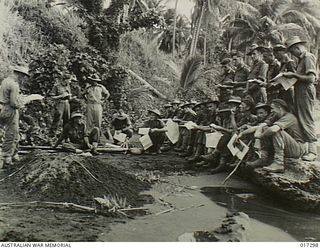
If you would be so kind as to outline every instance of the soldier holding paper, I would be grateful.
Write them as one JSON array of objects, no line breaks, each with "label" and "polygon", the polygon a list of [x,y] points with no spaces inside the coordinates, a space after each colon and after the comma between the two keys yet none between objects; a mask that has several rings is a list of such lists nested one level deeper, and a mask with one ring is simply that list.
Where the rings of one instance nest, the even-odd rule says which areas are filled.
[{"label": "soldier holding paper", "polygon": [[315,142],[317,141],[317,137],[315,131],[314,110],[314,106],[316,95],[316,91],[315,87],[317,75],[316,61],[315,56],[307,51],[306,45],[307,41],[301,40],[298,36],[294,36],[286,41],[287,49],[292,55],[298,58],[298,63],[296,72],[287,72],[282,75],[288,78],[293,78],[298,81],[294,84],[295,104],[295,110],[300,124],[303,129],[304,136],[307,140],[308,144],[308,152],[301,158],[308,161],[312,161],[316,160],[317,156],[317,151]]}]

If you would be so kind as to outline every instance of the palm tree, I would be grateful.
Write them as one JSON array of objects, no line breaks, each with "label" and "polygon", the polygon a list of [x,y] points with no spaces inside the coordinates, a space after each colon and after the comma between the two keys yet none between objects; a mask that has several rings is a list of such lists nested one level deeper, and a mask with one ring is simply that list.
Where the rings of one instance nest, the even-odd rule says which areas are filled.
[{"label": "palm tree", "polygon": [[276,14],[274,18],[274,21],[279,24],[288,23],[294,23],[302,27],[306,32],[307,37],[310,42],[315,45],[314,50],[317,57],[318,57],[319,44],[320,40],[320,1],[304,0],[292,0],[279,6],[275,11]]},{"label": "palm tree", "polygon": [[173,41],[172,50],[172,56],[173,58],[175,54],[175,50],[176,34],[176,30],[177,16],[177,12],[178,0],[175,1],[174,17],[173,32],[173,36],[172,43]]}]

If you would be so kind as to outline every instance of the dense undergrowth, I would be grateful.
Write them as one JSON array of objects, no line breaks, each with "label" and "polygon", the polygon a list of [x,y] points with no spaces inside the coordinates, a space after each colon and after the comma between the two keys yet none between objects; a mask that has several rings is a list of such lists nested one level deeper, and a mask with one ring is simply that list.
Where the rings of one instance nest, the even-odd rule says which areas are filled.
[{"label": "dense undergrowth", "polygon": [[[130,8],[130,14],[126,13],[124,5],[130,2],[126,0],[112,1],[108,9],[103,9],[102,1],[69,1],[63,5],[49,5],[45,2],[36,0],[17,1],[0,0],[0,77],[1,81],[8,74],[10,66],[17,64],[22,65],[29,65],[31,75],[29,83],[20,87],[25,94],[38,93],[46,97],[43,103],[36,103],[26,106],[22,113],[22,131],[28,131],[33,130],[40,138],[31,142],[42,143],[46,141],[47,132],[52,120],[52,111],[55,103],[50,99],[50,92],[55,82],[64,80],[62,75],[67,73],[73,75],[71,84],[73,95],[78,98],[72,106],[77,109],[83,110],[82,91],[87,82],[87,77],[94,72],[101,77],[103,83],[112,95],[105,107],[105,122],[109,121],[114,109],[121,107],[127,111],[137,125],[144,117],[148,108],[157,107],[165,101],[159,98],[143,86],[142,82],[129,74],[127,70],[131,70],[164,95],[169,100],[178,96],[184,99],[194,98],[199,100],[214,95],[214,90],[212,78],[217,76],[217,68],[213,67],[202,76],[195,88],[190,91],[179,91],[179,75],[181,71],[182,58],[174,58],[159,50],[157,39],[155,39],[154,30],[162,31],[163,18],[154,8],[142,13],[138,6]],[[24,137],[26,143],[30,143],[30,134],[36,135],[29,131]],[[31,122],[31,115],[40,113]]]}]

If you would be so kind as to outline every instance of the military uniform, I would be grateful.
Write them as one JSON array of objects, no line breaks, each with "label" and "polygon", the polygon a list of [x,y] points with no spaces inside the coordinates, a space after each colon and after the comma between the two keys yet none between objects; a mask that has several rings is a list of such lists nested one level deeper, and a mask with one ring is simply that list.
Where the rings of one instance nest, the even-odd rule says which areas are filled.
[{"label": "military uniform", "polygon": [[121,114],[123,115],[116,115],[113,119],[111,123],[111,124],[114,128],[116,131],[120,131],[125,134],[126,134],[128,138],[131,138],[133,134],[133,131],[131,127],[131,123],[129,115],[125,114]]},{"label": "military uniform", "polygon": [[[164,133],[160,132],[155,132],[151,133],[150,131],[149,135],[151,140],[153,144],[152,147],[151,147],[147,150],[153,152],[158,152],[160,149],[166,137]],[[150,120],[152,119],[148,120],[143,124],[144,129],[145,128],[149,128],[152,129],[156,128],[159,129],[164,128],[165,125],[164,125],[163,121],[159,119],[155,120]]]},{"label": "military uniform", "polygon": [[108,91],[103,85],[99,84],[94,84],[96,85],[91,85],[87,86],[85,90],[86,102],[87,102],[86,109],[87,127],[90,131],[93,127],[98,127],[101,132],[102,116],[103,111],[102,106],[102,95],[104,94],[109,97],[109,93]]},{"label": "military uniform", "polygon": [[[314,109],[314,105],[316,98],[316,91],[315,86],[316,82],[303,82],[297,81],[294,86],[296,113],[300,123],[303,128],[303,133],[306,139],[310,143],[317,142],[317,137],[315,132]],[[308,52],[305,52],[299,59],[296,72],[299,74],[306,75],[310,73],[317,75],[316,62],[315,56]]]},{"label": "military uniform", "polygon": [[[249,72],[250,74],[250,69],[247,65],[243,63],[242,65],[236,68],[234,76],[234,82],[245,82],[248,80]],[[236,86],[234,89],[234,95],[242,97],[244,96],[243,91],[244,93],[245,87],[239,86],[241,87],[239,87]]]},{"label": "military uniform", "polygon": [[74,122],[71,120],[64,126],[63,131],[59,139],[56,144],[56,147],[61,141],[65,140],[65,143],[62,144],[62,146],[65,150],[73,152],[76,152],[77,149],[82,149],[80,150],[88,149],[88,147],[85,141],[85,138],[88,138],[89,143],[92,144],[96,144],[96,145],[93,150],[95,152],[96,147],[100,137],[100,133],[99,128],[95,127],[89,131],[86,126],[84,122],[78,123]]},{"label": "military uniform", "polygon": [[[255,62],[251,68],[251,70],[248,77],[248,80],[253,79],[257,79],[262,81],[265,82],[267,78],[268,66],[263,60],[262,60]],[[265,87],[261,87],[257,84],[255,83],[251,83],[250,82],[248,91],[256,103],[261,102],[261,103],[265,103],[267,102],[267,98],[266,91]]]},{"label": "military uniform", "polygon": [[19,110],[20,104],[19,97],[20,89],[18,83],[13,76],[9,76],[2,81],[0,88],[0,103],[3,105],[0,114],[0,122],[3,127],[5,132],[4,135],[4,140],[2,146],[2,154],[5,163],[12,164],[12,158],[17,152],[17,148],[19,140]]},{"label": "military uniform", "polygon": [[66,125],[69,120],[70,116],[70,108],[69,99],[71,94],[71,90],[69,84],[62,85],[61,83],[56,83],[58,84],[55,84],[51,92],[51,95],[55,96],[64,95],[65,97],[59,99],[57,104],[55,108],[52,125],[51,128],[51,134],[52,134],[57,131],[58,128],[61,121],[62,121],[62,128]]}]

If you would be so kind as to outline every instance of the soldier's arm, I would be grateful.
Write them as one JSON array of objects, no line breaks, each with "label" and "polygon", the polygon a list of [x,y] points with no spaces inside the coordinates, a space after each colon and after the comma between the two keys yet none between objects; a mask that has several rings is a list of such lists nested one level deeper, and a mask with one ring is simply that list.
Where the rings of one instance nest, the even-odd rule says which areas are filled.
[{"label": "soldier's arm", "polygon": [[127,123],[127,127],[123,129],[125,131],[131,129],[132,129],[132,124],[129,116],[128,115],[126,119]]},{"label": "soldier's arm", "polygon": [[108,90],[103,86],[102,87],[102,92],[105,96],[105,99],[108,99],[110,96],[110,94]]},{"label": "soldier's arm", "polygon": [[10,93],[10,106],[13,108],[18,109],[19,107],[18,99],[19,93],[19,87],[15,85],[14,84],[12,88],[11,86]]}]

